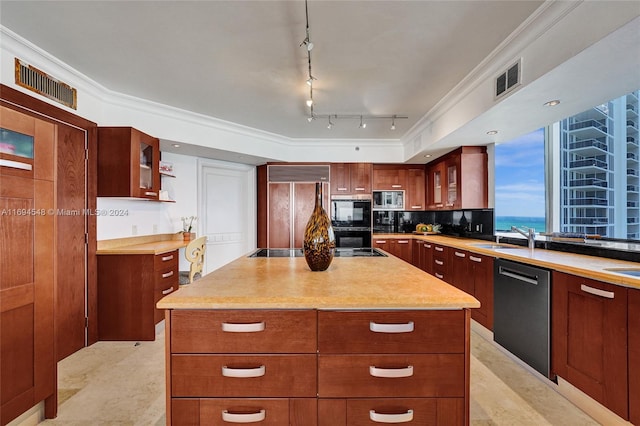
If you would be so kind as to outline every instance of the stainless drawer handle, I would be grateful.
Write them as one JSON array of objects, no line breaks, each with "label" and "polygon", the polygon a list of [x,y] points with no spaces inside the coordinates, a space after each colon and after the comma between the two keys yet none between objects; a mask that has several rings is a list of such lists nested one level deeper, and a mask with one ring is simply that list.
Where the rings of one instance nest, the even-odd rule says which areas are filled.
[{"label": "stainless drawer handle", "polygon": [[615,295],[614,292],[607,291],[595,288],[582,284],[580,288],[583,291],[590,294],[606,298],[613,299]]},{"label": "stainless drawer handle", "polygon": [[414,209],[422,209],[422,205],[412,205],[411,208]]},{"label": "stainless drawer handle", "polygon": [[369,366],[369,371],[370,375],[374,377],[389,378],[398,378],[409,377],[413,376],[413,366],[410,365],[406,367],[400,368],[380,368],[373,366]]},{"label": "stainless drawer handle", "polygon": [[444,276],[438,273],[435,273],[435,276],[439,279],[443,279],[444,277]]},{"label": "stainless drawer handle", "polygon": [[392,184],[391,187],[394,188],[402,188],[402,185],[398,184]]},{"label": "stainless drawer handle", "polygon": [[444,263],[444,262],[439,260],[435,260],[435,263],[438,265],[442,266]]},{"label": "stainless drawer handle", "polygon": [[250,378],[261,377],[265,375],[266,371],[266,367],[264,365],[254,368],[232,368],[225,366],[222,367],[222,376],[226,377],[239,378]]},{"label": "stainless drawer handle", "polygon": [[443,252],[444,250],[444,248],[442,247],[436,246],[435,249],[436,251]]},{"label": "stainless drawer handle", "polygon": [[380,244],[384,244],[388,241],[384,240],[376,240],[375,243]]},{"label": "stainless drawer handle", "polygon": [[227,332],[239,333],[243,333],[260,332],[265,330],[265,321],[255,323],[230,323],[222,322],[222,331]]},{"label": "stainless drawer handle", "polygon": [[345,187],[339,187],[335,189],[337,189],[337,191],[347,191],[347,188]]},{"label": "stainless drawer handle", "polygon": [[174,291],[174,290],[173,286],[168,289],[162,291],[162,294],[165,295],[166,295]]},{"label": "stainless drawer handle", "polygon": [[370,324],[370,331],[378,333],[408,333],[414,331],[414,322],[412,321],[406,323],[392,324],[388,324],[378,323],[371,321]]},{"label": "stainless drawer handle", "polygon": [[430,249],[432,247],[431,244],[424,244],[424,247],[428,249]]},{"label": "stainless drawer handle", "polygon": [[263,409],[256,413],[241,413],[233,414],[235,413],[230,413],[226,410],[222,410],[222,419],[224,422],[235,423],[245,423],[260,422],[264,420],[266,416],[266,411]]},{"label": "stainless drawer handle", "polygon": [[371,421],[381,423],[400,423],[411,422],[413,419],[413,410],[409,410],[405,413],[397,414],[388,414],[378,413],[374,410],[370,410],[369,415]]},{"label": "stainless drawer handle", "polygon": [[410,242],[407,240],[398,240],[397,243],[400,244],[407,244]]},{"label": "stainless drawer handle", "polygon": [[149,191],[145,192],[145,195],[150,196],[156,196],[158,195],[157,192],[154,192]]},{"label": "stainless drawer handle", "polygon": [[173,260],[174,256],[175,255],[168,255],[170,256],[165,256],[160,259],[163,261],[163,262]]},{"label": "stainless drawer handle", "polygon": [[454,252],[455,256],[463,258],[467,257],[466,256],[466,254],[461,252],[456,252],[458,251]]},{"label": "stainless drawer handle", "polygon": [[477,257],[470,255],[469,259],[475,262],[481,263],[482,262],[482,258]]},{"label": "stainless drawer handle", "polygon": [[355,191],[365,191],[365,188],[363,187],[357,187],[353,189],[355,189]]},{"label": "stainless drawer handle", "polygon": [[166,273],[164,273],[162,274],[162,278],[166,278],[170,277],[174,275],[174,271],[170,271]]}]

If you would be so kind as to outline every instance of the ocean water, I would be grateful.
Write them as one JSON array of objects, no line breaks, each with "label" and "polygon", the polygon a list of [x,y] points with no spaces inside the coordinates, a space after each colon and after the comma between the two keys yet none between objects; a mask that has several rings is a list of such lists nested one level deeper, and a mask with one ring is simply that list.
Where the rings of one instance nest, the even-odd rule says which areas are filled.
[{"label": "ocean water", "polygon": [[497,232],[504,231],[510,231],[512,226],[516,226],[520,228],[534,228],[537,233],[546,231],[545,226],[545,217],[529,217],[507,216],[495,216],[495,229]]}]

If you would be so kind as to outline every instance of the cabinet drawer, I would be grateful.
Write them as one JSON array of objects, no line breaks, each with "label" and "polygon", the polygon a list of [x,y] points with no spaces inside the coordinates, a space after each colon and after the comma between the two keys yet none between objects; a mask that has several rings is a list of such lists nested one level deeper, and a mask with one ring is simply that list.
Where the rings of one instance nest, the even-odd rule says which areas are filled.
[{"label": "cabinet drawer", "polygon": [[413,355],[397,354],[395,355],[318,355],[318,397],[464,397],[465,384],[464,354],[433,354]]},{"label": "cabinet drawer", "polygon": [[178,270],[169,268],[154,272],[154,288],[157,290],[165,290],[169,288],[173,285],[178,285],[179,281]]},{"label": "cabinet drawer", "polygon": [[154,324],[156,324],[163,320],[165,316],[165,310],[156,308],[157,303],[164,297],[169,294],[175,291],[179,288],[179,284],[177,282],[170,285],[165,289],[158,289],[154,290]]},{"label": "cabinet drawer", "polygon": [[256,398],[254,399],[171,399],[171,425],[176,426],[210,425],[215,426],[229,425],[236,423],[255,423],[266,426],[279,426],[283,425],[300,426],[317,426],[317,404],[316,399],[296,399]]},{"label": "cabinet drawer", "polygon": [[154,269],[155,271],[167,269],[173,269],[178,270],[178,250],[167,252],[168,253],[159,254],[154,256]]},{"label": "cabinet drawer", "polygon": [[378,312],[374,311],[364,312],[318,311],[318,352],[324,353],[463,353],[465,348],[464,323],[465,319],[463,310],[454,311],[412,311]]},{"label": "cabinet drawer", "polygon": [[316,397],[317,362],[315,355],[171,355],[171,384],[173,397]]},{"label": "cabinet drawer", "polygon": [[315,310],[217,310],[213,311],[193,310],[173,310],[172,315],[171,353],[317,353],[317,315]]}]

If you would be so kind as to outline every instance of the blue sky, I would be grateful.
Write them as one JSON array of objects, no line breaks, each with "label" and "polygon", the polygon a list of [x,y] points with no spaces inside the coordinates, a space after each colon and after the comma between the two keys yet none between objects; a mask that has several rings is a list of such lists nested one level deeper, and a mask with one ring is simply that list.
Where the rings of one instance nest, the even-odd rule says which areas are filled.
[{"label": "blue sky", "polygon": [[515,139],[495,146],[495,216],[545,217],[544,160],[544,129],[540,129]]}]

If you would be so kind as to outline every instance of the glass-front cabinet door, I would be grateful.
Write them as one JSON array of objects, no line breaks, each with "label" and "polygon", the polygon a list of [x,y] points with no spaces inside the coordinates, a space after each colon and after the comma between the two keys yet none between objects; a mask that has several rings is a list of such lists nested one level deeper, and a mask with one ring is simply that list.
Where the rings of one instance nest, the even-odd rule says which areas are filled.
[{"label": "glass-front cabinet door", "polygon": [[454,207],[457,201],[458,196],[457,175],[457,164],[447,164],[447,198],[446,207]]}]

